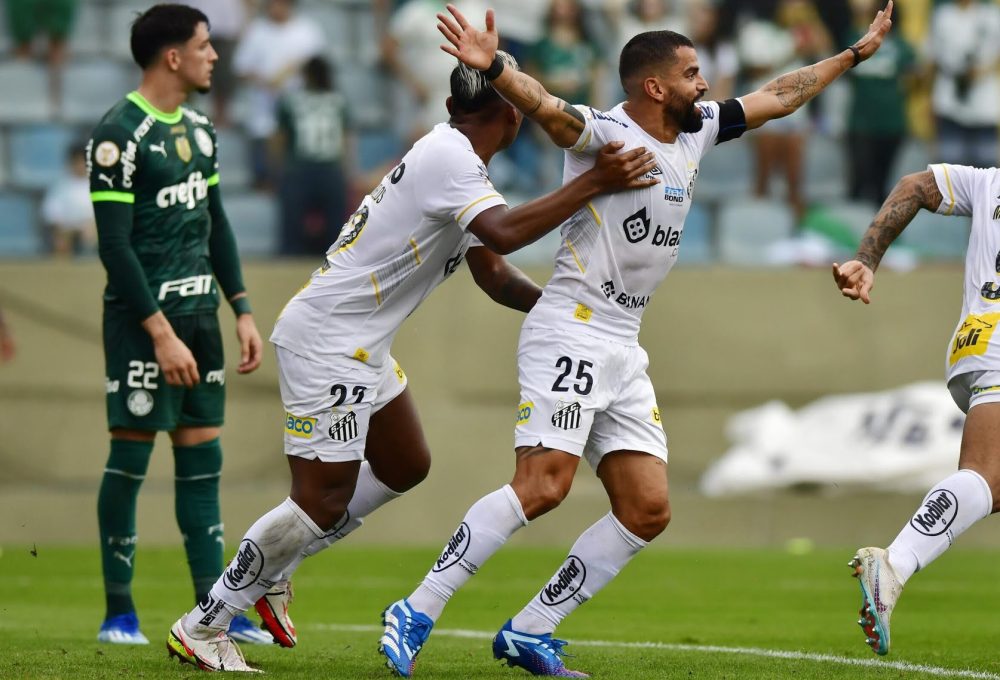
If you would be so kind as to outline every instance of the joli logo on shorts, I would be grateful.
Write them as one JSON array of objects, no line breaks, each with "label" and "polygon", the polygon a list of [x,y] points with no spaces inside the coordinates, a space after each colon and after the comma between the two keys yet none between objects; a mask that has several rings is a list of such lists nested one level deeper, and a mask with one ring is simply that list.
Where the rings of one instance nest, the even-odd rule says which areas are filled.
[{"label": "joli logo on shorts", "polygon": [[586,569],[584,563],[574,555],[570,555],[556,576],[540,591],[539,598],[544,605],[553,606],[566,601],[578,593],[584,583],[586,576]]},{"label": "joli logo on shorts", "polygon": [[235,591],[241,590],[251,585],[257,581],[263,568],[263,556],[258,546],[251,539],[244,539],[241,543],[239,551],[223,575],[223,582],[228,589]]},{"label": "joli logo on shorts", "polygon": [[951,491],[944,489],[931,491],[924,503],[924,507],[916,513],[910,523],[913,528],[920,533],[929,536],[935,536],[943,534],[949,528],[956,518],[958,509],[958,499]]},{"label": "joli logo on shorts", "polygon": [[471,533],[467,524],[463,521],[458,528],[443,550],[433,569],[433,572],[440,572],[454,565],[460,561],[468,549],[470,544]]}]

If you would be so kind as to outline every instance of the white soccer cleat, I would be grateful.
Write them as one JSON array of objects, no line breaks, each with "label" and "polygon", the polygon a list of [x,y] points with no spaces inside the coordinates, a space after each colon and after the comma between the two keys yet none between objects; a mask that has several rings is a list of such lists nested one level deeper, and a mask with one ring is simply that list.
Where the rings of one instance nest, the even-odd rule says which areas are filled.
[{"label": "white soccer cleat", "polygon": [[297,644],[297,634],[293,623],[288,613],[289,606],[293,599],[293,589],[290,581],[282,581],[271,587],[255,604],[255,608],[261,618],[263,625],[273,638],[273,641],[283,647],[290,648]]},{"label": "white soccer cleat", "polygon": [[866,642],[877,655],[887,655],[890,645],[890,617],[902,590],[902,585],[888,559],[888,554],[885,549],[873,547],[859,549],[848,565],[854,570],[853,576],[858,579],[863,599],[858,623],[866,635]]},{"label": "white soccer cleat", "polygon": [[223,630],[208,640],[200,640],[191,637],[183,630],[183,616],[171,628],[166,642],[169,655],[178,657],[181,662],[191,663],[202,670],[213,672],[243,672],[258,673],[263,672],[249,666],[237,644]]}]

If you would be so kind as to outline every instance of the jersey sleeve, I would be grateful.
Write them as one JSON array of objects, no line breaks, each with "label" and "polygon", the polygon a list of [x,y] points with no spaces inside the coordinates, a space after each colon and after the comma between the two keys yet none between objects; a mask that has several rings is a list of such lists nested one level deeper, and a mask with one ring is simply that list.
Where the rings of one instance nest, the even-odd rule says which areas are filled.
[{"label": "jersey sleeve", "polygon": [[98,127],[88,145],[87,158],[91,196],[93,202],[115,202],[133,204],[135,200],[133,186],[138,160],[137,146],[127,131],[117,126],[105,125]]},{"label": "jersey sleeve", "polygon": [[495,206],[507,204],[503,196],[494,186],[489,178],[485,165],[471,151],[458,154],[452,154],[442,157],[436,172],[429,173],[423,184],[426,211],[455,221],[464,232],[468,226],[480,213]]},{"label": "jersey sleeve", "polygon": [[584,105],[573,106],[585,117],[585,126],[577,142],[567,150],[582,154],[595,154],[607,143],[613,141],[622,141],[624,137],[622,132],[628,125],[609,114]]},{"label": "jersey sleeve", "polygon": [[948,164],[932,164],[927,167],[933,172],[939,190],[943,198],[936,212],[943,215],[968,216],[972,214],[977,186],[984,182],[988,183],[988,170],[964,166]]},{"label": "jersey sleeve", "polygon": [[719,102],[712,101],[697,103],[697,107],[701,113],[702,127],[698,132],[690,133],[696,144],[702,156],[714,145],[740,137],[746,129],[746,119],[744,110],[740,100],[735,98]]}]

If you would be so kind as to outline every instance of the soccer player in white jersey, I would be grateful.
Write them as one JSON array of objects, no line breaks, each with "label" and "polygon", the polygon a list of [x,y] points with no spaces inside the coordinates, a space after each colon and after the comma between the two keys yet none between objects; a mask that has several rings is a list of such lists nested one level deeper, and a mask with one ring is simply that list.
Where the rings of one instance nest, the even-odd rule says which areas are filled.
[{"label": "soccer player in white jersey", "polygon": [[[459,64],[451,77],[450,119],[419,140],[361,204],[327,252],[324,263],[281,312],[270,340],[276,345],[286,450],[292,474],[291,495],[247,530],[237,554],[204,601],[172,626],[167,641],[170,653],[205,670],[253,671],[225,631],[232,617],[255,606],[277,643],[291,648],[298,640],[288,613],[291,575],[304,558],[324,549],[359,527],[365,516],[419,483],[427,474],[430,458],[404,372],[390,355],[390,345],[401,324],[433,290],[467,258],[476,283],[497,302],[526,312],[542,294],[540,288],[496,253],[507,253],[537,239],[605,191],[643,189],[658,181],[646,177],[654,162],[644,148],[616,154],[622,143],[606,145],[597,168],[550,194],[510,210],[490,181],[486,168],[493,155],[513,142],[523,118],[515,108],[502,100],[482,74]],[[506,67],[516,71],[516,61],[502,54]]]},{"label": "soccer player in white jersey", "polygon": [[606,585],[638,551],[664,530],[669,520],[666,440],[638,335],[642,311],[676,259],[702,156],[715,144],[739,137],[744,130],[792,113],[840,75],[876,51],[891,24],[891,1],[859,42],[833,57],[784,75],[738,100],[698,103],[708,90],[690,39],[670,31],[645,32],[633,37],[621,52],[619,72],[628,100],[607,112],[572,106],[548,94],[535,79],[506,67],[496,53],[498,41],[492,10],[486,14],[486,31],[477,30],[452,6],[437,18],[448,43],[441,48],[472,68],[482,69],[500,94],[543,127],[553,141],[566,149],[564,181],[571,181],[594,163],[594,153],[610,139],[624,139],[627,147],[643,145],[655,153],[659,186],[595,199],[564,222],[553,276],[522,326],[518,355],[521,394],[515,429],[516,464],[513,481],[474,503],[417,590],[388,608],[381,646],[393,669],[405,676],[448,600],[516,530],[557,506],[568,493],[581,456],[595,469],[610,499],[611,511],[579,536],[564,562],[526,607],[503,625],[493,641],[493,656],[540,676],[586,677],[565,667],[560,657],[565,643],[551,636],[562,619]]},{"label": "soccer player in white jersey", "polygon": [[947,383],[953,399],[966,416],[957,472],[935,484],[888,548],[868,547],[860,549],[849,564],[858,578],[863,596],[860,623],[868,644],[876,654],[887,655],[890,645],[890,618],[905,583],[916,572],[924,568],[951,546],[957,537],[974,524],[1000,508],[1000,346],[991,338],[1000,320],[1000,209],[1000,170],[937,164],[922,172],[904,176],[888,196],[864,236],[854,260],[833,267],[834,279],[845,297],[869,304],[875,271],[888,247],[922,208],[943,215],[972,216],[972,226],[966,257],[962,313],[946,354]]}]

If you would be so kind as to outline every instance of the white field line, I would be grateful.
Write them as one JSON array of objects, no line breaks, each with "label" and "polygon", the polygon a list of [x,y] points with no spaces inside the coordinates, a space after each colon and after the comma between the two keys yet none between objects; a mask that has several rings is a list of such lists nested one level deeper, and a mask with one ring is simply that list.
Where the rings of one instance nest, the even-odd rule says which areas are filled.
[{"label": "white field line", "polygon": [[[650,642],[639,642],[573,639],[570,645],[593,647],[644,649],[752,656],[879,669],[888,669],[906,672],[922,673],[935,676],[953,678],[969,678],[979,680],[1000,680],[1000,675],[983,671],[952,669],[898,661],[884,661],[873,658],[855,658],[805,652],[778,650],[750,647],[738,647]],[[323,630],[345,632],[380,633],[384,630],[381,626],[341,624],[312,624],[305,627]],[[459,629],[440,629],[433,632],[434,636],[488,640],[493,638],[494,632]]]}]

